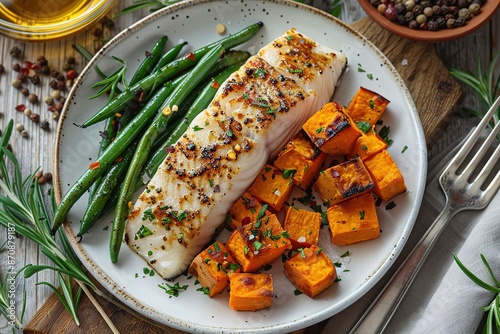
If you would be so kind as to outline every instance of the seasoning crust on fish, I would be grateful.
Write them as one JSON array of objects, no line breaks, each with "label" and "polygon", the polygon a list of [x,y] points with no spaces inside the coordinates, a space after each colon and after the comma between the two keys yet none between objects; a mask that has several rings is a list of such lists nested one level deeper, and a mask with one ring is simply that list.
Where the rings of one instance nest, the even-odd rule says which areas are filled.
[{"label": "seasoning crust on fish", "polygon": [[197,254],[204,249],[217,229],[224,221],[228,210],[252,183],[265,163],[274,158],[286,143],[301,127],[306,120],[332,97],[334,90],[347,63],[345,55],[318,44],[291,28],[286,33],[263,48],[222,84],[209,107],[194,119],[186,132],[170,150],[168,155],[135,204],[128,218],[125,231],[125,242],[142,257],[165,279],[173,278],[184,272]]}]

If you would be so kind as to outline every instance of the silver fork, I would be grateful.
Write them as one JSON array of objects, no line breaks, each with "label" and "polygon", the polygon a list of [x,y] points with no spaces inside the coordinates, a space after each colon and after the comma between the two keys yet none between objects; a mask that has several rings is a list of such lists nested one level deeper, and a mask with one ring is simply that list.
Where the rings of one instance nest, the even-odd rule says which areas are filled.
[{"label": "silver fork", "polygon": [[[349,334],[382,333],[385,329],[408,289],[441,233],[455,214],[464,210],[477,210],[485,208],[500,187],[500,172],[497,165],[500,155],[500,145],[497,145],[493,153],[473,180],[470,180],[475,170],[480,168],[484,157],[500,130],[500,122],[498,122],[485,141],[467,164],[465,161],[480,137],[483,131],[500,105],[500,95],[479,124],[466,140],[461,148],[445,168],[439,178],[439,183],[446,197],[445,207],[417,244],[391,279],[353,328]],[[481,188],[490,175],[491,182],[485,188]],[[491,180],[492,173],[495,168],[496,174]],[[465,164],[465,169],[459,168]]]}]

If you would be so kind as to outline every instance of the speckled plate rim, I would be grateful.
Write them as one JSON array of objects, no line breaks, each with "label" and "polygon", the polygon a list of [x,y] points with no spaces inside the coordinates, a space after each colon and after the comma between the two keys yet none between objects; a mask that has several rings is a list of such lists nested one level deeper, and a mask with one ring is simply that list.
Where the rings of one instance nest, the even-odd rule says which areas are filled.
[{"label": "speckled plate rim", "polygon": [[[418,167],[416,178],[418,185],[412,192],[414,199],[412,203],[413,207],[409,213],[407,222],[400,229],[400,237],[386,257],[379,264],[376,270],[368,275],[357,291],[341,301],[342,306],[335,309],[327,308],[310,316],[298,318],[293,321],[281,323],[272,326],[247,328],[222,328],[216,325],[199,325],[188,320],[173,317],[145,305],[116,284],[110,276],[87,255],[85,249],[80,245],[70,224],[64,224],[65,231],[75,251],[86,267],[102,286],[112,293],[128,307],[155,322],[190,332],[201,332],[214,333],[227,332],[250,333],[254,332],[267,333],[284,333],[310,326],[336,314],[352,304],[372,288],[387,271],[400,253],[412,229],[418,213],[424,192],[427,169],[427,154],[424,134],[416,108],[409,92],[400,76],[385,55],[362,35],[344,23],[317,9],[295,2],[284,0],[262,0],[262,4],[269,3],[291,7],[317,15],[322,20],[327,20],[332,23],[337,24],[361,44],[377,54],[383,64],[388,67],[392,74],[405,99],[405,105],[408,109],[408,115],[415,127],[416,135],[415,141],[417,150],[414,162]],[[85,76],[110,48],[119,43],[126,37],[159,18],[196,5],[219,1],[217,0],[191,0],[172,5],[145,18],[121,32],[102,48],[85,68],[70,92],[66,103],[63,109],[57,132],[54,166],[54,186],[56,199],[59,203],[62,198],[62,191],[60,173],[60,145],[64,123],[77,90]]]},{"label": "speckled plate rim", "polygon": [[488,0],[482,7],[482,13],[477,16],[477,20],[472,19],[464,26],[451,29],[445,29],[437,31],[430,31],[414,29],[409,28],[390,21],[380,14],[376,8],[372,6],[369,0],[357,0],[366,13],[377,23],[384,28],[400,36],[410,39],[428,42],[438,42],[456,39],[463,37],[475,31],[488,22],[491,17],[495,14],[500,7],[500,1],[496,0]]}]

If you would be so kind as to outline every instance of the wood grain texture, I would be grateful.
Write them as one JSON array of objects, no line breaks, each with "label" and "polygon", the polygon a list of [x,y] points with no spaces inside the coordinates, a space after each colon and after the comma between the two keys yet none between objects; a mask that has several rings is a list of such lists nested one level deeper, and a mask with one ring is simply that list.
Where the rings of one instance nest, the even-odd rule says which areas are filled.
[{"label": "wood grain texture", "polygon": [[[351,24],[353,27],[364,35],[382,51],[394,65],[401,75],[407,86],[414,100],[420,115],[426,138],[431,138],[439,128],[443,121],[453,110],[461,94],[461,87],[449,74],[448,70],[438,57],[432,44],[411,41],[395,36],[384,30],[368,18],[363,18]],[[67,333],[96,333],[103,334],[111,332],[87,298],[84,298],[79,309],[79,316],[82,321],[80,328],[75,324],[59,302],[56,296],[52,295],[27,325],[24,332],[30,334]],[[183,332],[144,321],[102,298],[98,298],[99,302],[109,315],[119,330],[124,333],[183,333]],[[319,332],[322,325],[321,323],[295,333],[307,334]]]}]

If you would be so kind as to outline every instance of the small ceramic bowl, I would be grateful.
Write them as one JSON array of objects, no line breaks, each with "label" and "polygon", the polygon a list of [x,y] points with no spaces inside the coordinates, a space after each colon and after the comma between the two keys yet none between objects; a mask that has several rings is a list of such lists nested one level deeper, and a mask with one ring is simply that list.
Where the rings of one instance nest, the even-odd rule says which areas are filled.
[{"label": "small ceramic bowl", "polygon": [[481,12],[466,22],[466,24],[462,26],[449,29],[447,28],[435,31],[424,30],[420,29],[412,29],[406,26],[401,25],[391,21],[378,11],[376,7],[371,4],[370,0],[357,0],[366,13],[376,22],[384,28],[392,32],[393,33],[406,38],[428,42],[436,42],[450,40],[462,37],[476,30],[486,23],[493,16],[500,6],[500,1],[496,0],[487,0],[481,7]]},{"label": "small ceramic bowl", "polygon": [[28,2],[20,0],[0,2],[0,34],[2,34],[15,39],[34,42],[55,40],[70,36],[82,31],[90,25],[96,22],[105,16],[115,3],[115,0],[84,0],[80,1],[66,0],[49,0],[42,2],[37,2],[29,3],[29,7],[24,7]]}]

